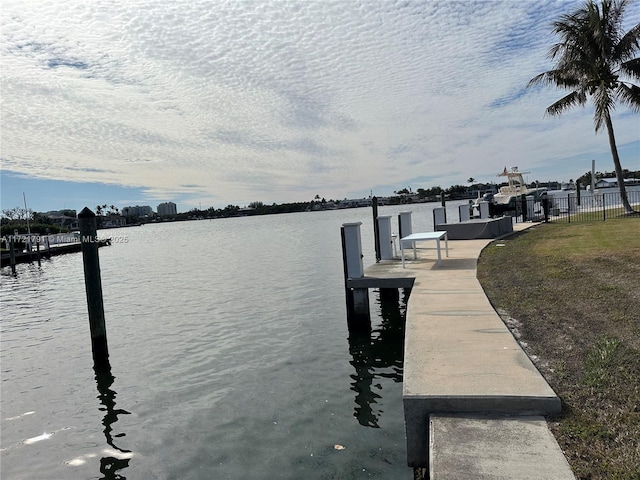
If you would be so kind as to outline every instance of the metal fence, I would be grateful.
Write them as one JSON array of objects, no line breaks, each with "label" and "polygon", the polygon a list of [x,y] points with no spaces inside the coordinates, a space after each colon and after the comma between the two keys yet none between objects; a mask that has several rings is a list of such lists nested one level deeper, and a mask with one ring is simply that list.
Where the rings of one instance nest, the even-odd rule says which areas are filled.
[{"label": "metal fence", "polygon": [[[579,195],[575,192],[569,192],[567,196],[549,195],[547,207],[542,203],[531,198],[517,202],[516,209],[513,213],[516,222],[529,221],[538,221],[561,222],[569,223],[573,222],[604,221],[608,218],[615,218],[625,213],[619,191],[608,193],[597,192],[593,194],[583,192]],[[640,210],[640,190],[628,190],[627,195],[630,203],[636,210]]]}]

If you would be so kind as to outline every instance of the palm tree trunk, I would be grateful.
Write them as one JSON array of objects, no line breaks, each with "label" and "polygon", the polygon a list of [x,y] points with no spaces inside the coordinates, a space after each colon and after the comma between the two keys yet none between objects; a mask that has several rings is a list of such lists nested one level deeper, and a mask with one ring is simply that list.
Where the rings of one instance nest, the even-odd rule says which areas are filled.
[{"label": "palm tree trunk", "polygon": [[613,126],[609,115],[604,116],[608,134],[610,147],[613,159],[616,176],[622,202],[626,214],[632,214],[634,211],[629,202],[624,181],[621,165],[616,145]]}]

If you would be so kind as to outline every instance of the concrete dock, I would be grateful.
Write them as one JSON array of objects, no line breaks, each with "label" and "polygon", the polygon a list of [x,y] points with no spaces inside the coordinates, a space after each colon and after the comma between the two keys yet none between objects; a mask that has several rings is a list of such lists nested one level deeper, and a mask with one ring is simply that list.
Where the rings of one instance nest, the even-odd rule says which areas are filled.
[{"label": "concrete dock", "polygon": [[[431,249],[418,250],[418,259],[408,258],[404,270],[398,260],[384,260],[365,270],[365,278],[351,280],[353,288],[412,288],[407,305],[403,390],[408,464],[413,467],[430,468],[430,479],[574,479],[565,458],[541,415],[560,412],[561,402],[520,346],[491,305],[476,277],[477,260],[481,252],[493,239],[449,240],[449,258],[443,256],[441,267],[436,266],[436,253]],[[536,224],[515,224],[515,232]],[[462,476],[461,465],[470,473]]]}]

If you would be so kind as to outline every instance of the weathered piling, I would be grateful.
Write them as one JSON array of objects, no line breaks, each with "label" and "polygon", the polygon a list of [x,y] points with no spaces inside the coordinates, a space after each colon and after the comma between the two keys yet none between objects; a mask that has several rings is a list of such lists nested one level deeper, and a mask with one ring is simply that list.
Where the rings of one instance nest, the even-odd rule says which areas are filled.
[{"label": "weathered piling", "polygon": [[347,319],[349,331],[355,331],[370,330],[371,326],[370,319],[368,288],[351,288],[348,284],[349,279],[364,277],[364,271],[360,228],[361,222],[355,223],[345,223],[341,228],[342,247],[347,315]]},{"label": "weathered piling", "polygon": [[101,280],[98,251],[98,246],[96,216],[91,210],[86,207],[78,214],[84,270],[86,292],[88,309],[94,366],[97,371],[110,369],[106,330],[103,301]]},{"label": "weathered piling", "polygon": [[10,259],[10,263],[13,276],[14,275],[16,274],[16,268],[15,247],[15,243],[14,236],[11,236],[9,241]]}]

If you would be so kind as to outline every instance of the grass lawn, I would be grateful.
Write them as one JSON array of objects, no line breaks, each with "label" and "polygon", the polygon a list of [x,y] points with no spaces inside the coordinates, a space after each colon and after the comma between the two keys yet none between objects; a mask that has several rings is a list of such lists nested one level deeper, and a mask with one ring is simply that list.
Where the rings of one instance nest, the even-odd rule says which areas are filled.
[{"label": "grass lawn", "polygon": [[640,480],[640,218],[636,216],[589,223],[558,223],[542,224],[503,240],[493,242],[483,251],[478,264],[478,277],[490,300],[562,401],[564,412],[547,420],[578,479]]}]

